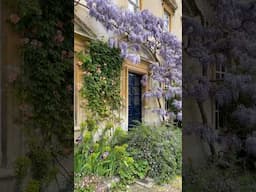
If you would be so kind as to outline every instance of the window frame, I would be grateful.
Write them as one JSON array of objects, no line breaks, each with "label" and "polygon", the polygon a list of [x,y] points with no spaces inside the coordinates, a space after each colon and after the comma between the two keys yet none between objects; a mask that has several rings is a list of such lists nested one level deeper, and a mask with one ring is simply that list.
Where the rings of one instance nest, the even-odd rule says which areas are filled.
[{"label": "window frame", "polygon": [[[226,69],[223,63],[219,63],[217,64],[216,62],[215,67],[215,80],[220,81],[218,80],[223,80],[227,71],[226,70]],[[219,68],[220,69],[217,69],[217,65]],[[218,78],[217,76],[218,74]]]},{"label": "window frame", "polygon": [[129,9],[129,5],[133,6],[133,13],[134,12],[136,12],[140,10],[141,8],[141,1],[143,0],[135,0],[136,2],[135,4],[132,0],[128,0],[128,7],[127,5],[128,10],[132,11],[132,10]]},{"label": "window frame", "polygon": [[[167,23],[168,21],[167,25],[167,29],[165,29],[165,25],[163,30],[167,32],[169,32],[171,29],[171,15],[165,8],[164,10],[163,19],[166,20],[166,15],[168,15],[168,19]],[[164,22],[166,22],[165,20]]]},{"label": "window frame", "polygon": [[215,118],[215,129],[217,130],[221,128],[220,125],[220,113],[219,104],[218,106],[216,99],[215,101],[215,112],[214,110]]},{"label": "window frame", "polygon": [[[214,99],[214,120],[215,128],[216,130],[223,129],[225,126],[225,118],[223,112],[221,108],[217,103],[216,99]],[[227,74],[227,69],[223,63],[215,63],[214,67],[213,80],[214,78],[213,82],[222,82],[224,79],[226,72]]]},{"label": "window frame", "polygon": [[164,16],[166,12],[167,13],[169,14],[169,22],[168,31],[166,32],[171,32],[172,28],[172,20],[174,15],[175,9],[175,8],[165,1],[162,2],[163,12],[163,16],[162,16],[164,20]]}]

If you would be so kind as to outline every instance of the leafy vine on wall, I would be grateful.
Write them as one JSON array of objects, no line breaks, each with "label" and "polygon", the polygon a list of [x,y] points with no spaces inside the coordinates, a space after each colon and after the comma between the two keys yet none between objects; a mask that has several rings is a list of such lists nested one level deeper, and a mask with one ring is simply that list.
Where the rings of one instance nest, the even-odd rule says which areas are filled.
[{"label": "leafy vine on wall", "polygon": [[19,187],[26,191],[45,191],[50,183],[55,180],[58,183],[57,175],[63,167],[63,176],[72,184],[72,173],[68,172],[61,164],[61,159],[70,155],[73,150],[73,19],[73,12],[68,10],[73,10],[73,1],[65,1],[35,0],[24,1],[17,0],[7,1],[11,13],[9,19],[10,23],[21,38],[21,57],[23,58],[20,73],[13,82],[16,89],[20,104],[19,108],[22,116],[22,122],[26,139],[26,153],[23,157],[19,157],[16,162],[16,174],[18,181]]},{"label": "leafy vine on wall", "polygon": [[99,40],[91,42],[88,56],[81,53],[77,54],[79,58],[82,63],[83,79],[83,86],[81,92],[82,97],[88,101],[85,107],[94,118],[104,119],[109,118],[114,116],[114,111],[118,110],[121,106],[120,85],[121,72],[123,60],[120,56],[120,50],[116,48],[111,48],[105,43]]}]

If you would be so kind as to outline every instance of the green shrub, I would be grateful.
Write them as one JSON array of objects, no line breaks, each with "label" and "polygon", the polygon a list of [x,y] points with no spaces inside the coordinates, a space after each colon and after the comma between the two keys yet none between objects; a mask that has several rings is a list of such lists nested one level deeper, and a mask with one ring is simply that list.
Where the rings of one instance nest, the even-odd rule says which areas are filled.
[{"label": "green shrub", "polygon": [[134,160],[127,150],[128,145],[123,143],[128,134],[121,129],[122,128],[117,128],[111,138],[108,135],[109,128],[108,123],[100,136],[99,135],[99,140],[95,142],[93,138],[93,133],[90,131],[85,131],[83,141],[82,143],[75,147],[75,174],[77,177],[81,177],[93,175],[100,176],[108,177],[117,176],[120,178],[120,184],[125,185],[131,183],[137,178],[144,178],[148,169],[148,163],[144,160]]},{"label": "green shrub", "polygon": [[154,127],[148,126],[144,124],[138,124],[129,132],[128,137],[129,152],[131,153],[134,159],[139,160],[147,160],[149,167],[148,176],[152,177],[159,183],[168,182],[171,177],[175,175],[181,175],[181,165],[182,161],[181,144],[181,130],[178,128],[167,128],[166,126]]},{"label": "green shrub", "polygon": [[29,167],[31,164],[31,162],[29,158],[24,156],[23,158],[23,156],[18,158],[17,158],[15,162],[15,174],[18,182],[20,183],[27,175],[29,168]]},{"label": "green shrub", "polygon": [[40,182],[36,180],[30,180],[24,191],[25,192],[40,192]]}]

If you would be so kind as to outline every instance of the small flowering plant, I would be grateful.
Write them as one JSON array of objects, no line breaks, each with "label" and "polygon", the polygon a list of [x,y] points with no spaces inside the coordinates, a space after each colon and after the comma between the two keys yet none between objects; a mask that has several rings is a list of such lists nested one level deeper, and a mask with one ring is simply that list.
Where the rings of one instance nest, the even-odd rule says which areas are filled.
[{"label": "small flowering plant", "polygon": [[[108,178],[115,177],[119,177],[120,181],[119,185],[124,186],[128,184],[133,182],[137,178],[144,178],[146,174],[148,169],[148,165],[146,161],[137,161],[131,157],[127,150],[128,145],[124,143],[124,138],[127,137],[127,133],[120,128],[116,128],[114,132],[112,137],[109,137],[109,133],[110,129],[108,123],[99,138],[99,140],[94,140],[93,136],[98,128],[93,130],[89,131],[88,126],[90,126],[87,122],[87,126],[83,134],[84,135],[79,143],[75,146],[75,180],[77,181],[75,185],[75,190],[78,190],[81,185],[88,177],[92,176],[96,178],[101,177]],[[86,185],[83,185],[84,189],[91,187],[88,182]],[[95,188],[99,187],[96,184]]]}]

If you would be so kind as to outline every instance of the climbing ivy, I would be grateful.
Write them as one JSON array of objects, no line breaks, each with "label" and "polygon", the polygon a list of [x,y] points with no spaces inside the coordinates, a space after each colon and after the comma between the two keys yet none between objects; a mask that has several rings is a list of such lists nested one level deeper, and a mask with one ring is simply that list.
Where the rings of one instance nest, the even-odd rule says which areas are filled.
[{"label": "climbing ivy", "polygon": [[[20,73],[13,82],[16,89],[20,104],[19,108],[26,138],[27,150],[25,157],[18,158],[16,162],[16,173],[19,180],[18,184],[26,191],[46,191],[48,184],[55,180],[58,182],[56,175],[60,172],[61,159],[70,155],[73,150],[73,12],[68,10],[73,10],[73,1],[31,0],[27,1],[19,0],[12,0],[7,2],[12,13],[10,14],[9,21],[13,28],[21,38],[20,52],[23,59],[21,63]],[[66,179],[73,183],[71,174],[64,169]],[[30,176],[30,179],[23,179]]]},{"label": "climbing ivy", "polygon": [[81,91],[81,96],[87,100],[86,107],[90,112],[94,118],[98,118],[102,119],[106,118],[113,117],[114,111],[119,109],[121,104],[120,87],[120,78],[123,60],[120,56],[120,49],[115,48],[111,48],[105,43],[99,40],[91,42],[89,49],[89,54],[85,55],[86,54],[79,53],[78,58],[82,61],[83,79],[83,85]]}]

